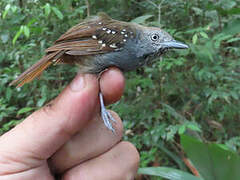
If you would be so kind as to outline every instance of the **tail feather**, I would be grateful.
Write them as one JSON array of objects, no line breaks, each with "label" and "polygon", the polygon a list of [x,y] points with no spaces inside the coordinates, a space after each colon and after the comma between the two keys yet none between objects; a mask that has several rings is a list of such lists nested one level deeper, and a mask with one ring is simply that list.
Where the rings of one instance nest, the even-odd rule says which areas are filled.
[{"label": "tail feather", "polygon": [[40,76],[43,71],[49,66],[53,63],[54,63],[56,58],[56,60],[65,52],[58,51],[56,52],[54,52],[45,56],[36,63],[33,65],[31,67],[21,74],[14,80],[10,83],[10,87],[12,85],[17,85],[17,87],[21,87],[22,86],[26,83],[30,82],[37,77]]}]

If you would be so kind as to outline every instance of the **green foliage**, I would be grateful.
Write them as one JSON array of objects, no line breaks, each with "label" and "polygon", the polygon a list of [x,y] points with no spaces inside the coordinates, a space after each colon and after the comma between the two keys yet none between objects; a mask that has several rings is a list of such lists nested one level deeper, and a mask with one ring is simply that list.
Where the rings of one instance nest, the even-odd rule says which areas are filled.
[{"label": "green foliage", "polygon": [[212,143],[204,143],[194,138],[185,135],[181,135],[181,144],[184,150],[191,162],[200,174],[202,178],[194,176],[183,171],[171,168],[165,167],[154,167],[140,168],[138,172],[140,174],[155,176],[157,176],[168,179],[173,180],[215,180],[224,180],[228,179],[231,180],[235,180],[239,179],[240,173],[239,174],[240,162],[240,156],[236,153],[228,149],[227,145]]},{"label": "green foliage", "polygon": [[158,176],[171,180],[202,180],[204,179],[200,178],[194,176],[190,174],[176,169],[165,167],[151,167],[149,168],[140,168],[138,172],[140,174],[150,175],[154,176]]},{"label": "green foliage", "polygon": [[[187,171],[187,169],[179,155],[179,135],[187,133],[209,141],[224,144],[235,152],[239,152],[240,146],[239,134],[240,126],[240,114],[239,110],[240,104],[240,53],[239,49],[240,41],[240,0],[224,0],[214,1],[194,0],[190,1],[178,0],[169,1],[159,0],[154,1],[148,0],[137,1],[133,0],[112,1],[108,0],[91,0],[90,5],[90,13],[94,15],[102,10],[118,20],[133,21],[142,24],[161,27],[166,30],[178,40],[182,41],[190,46],[190,50],[178,50],[170,52],[145,68],[141,68],[134,72],[130,72],[125,75],[127,80],[124,96],[119,102],[111,106],[124,120],[125,132],[124,139],[132,142],[136,145],[142,156],[141,167],[150,166],[157,162],[162,165]],[[26,117],[32,111],[39,108],[58,95],[61,91],[71,80],[77,72],[77,68],[69,65],[53,66],[43,73],[40,79],[17,89],[7,86],[14,78],[43,56],[45,49],[70,27],[82,21],[87,15],[87,6],[84,1],[71,0],[67,1],[10,1],[0,1],[0,88],[0,134],[4,133]]]},{"label": "green foliage", "polygon": [[201,142],[198,140],[188,136],[183,135],[182,137],[181,135],[181,143],[186,153],[191,160],[191,161],[197,169],[200,174],[204,179],[205,180],[238,180],[240,175],[239,169],[240,167],[240,156],[238,155],[234,152],[229,150],[225,145],[212,143],[205,143]]}]

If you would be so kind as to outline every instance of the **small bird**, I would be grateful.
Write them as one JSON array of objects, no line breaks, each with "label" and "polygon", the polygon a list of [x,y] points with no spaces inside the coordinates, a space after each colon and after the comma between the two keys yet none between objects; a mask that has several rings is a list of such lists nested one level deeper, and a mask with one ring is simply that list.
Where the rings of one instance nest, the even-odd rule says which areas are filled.
[{"label": "small bird", "polygon": [[[138,24],[114,20],[104,13],[99,13],[97,16],[89,18],[71,28],[58,39],[55,42],[52,46],[46,49],[46,55],[24,72],[18,76],[15,80],[10,83],[10,85],[17,85],[18,88],[39,76],[46,68],[52,64],[65,63],[78,65],[80,73],[86,73],[99,74],[109,67],[114,66],[123,71],[130,71],[142,66],[152,61],[163,54],[169,49],[185,49],[189,47],[186,44],[176,41],[166,32],[159,28],[153,27],[146,27]],[[115,120],[106,109],[104,103],[101,91],[99,94],[101,109],[101,116],[106,127],[112,131],[115,131],[112,125],[111,121],[115,122]]]}]

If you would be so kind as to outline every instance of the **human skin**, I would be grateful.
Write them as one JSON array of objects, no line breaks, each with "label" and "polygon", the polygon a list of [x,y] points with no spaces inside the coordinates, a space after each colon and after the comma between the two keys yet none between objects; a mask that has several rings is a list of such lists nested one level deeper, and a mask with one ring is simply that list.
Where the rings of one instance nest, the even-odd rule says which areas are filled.
[{"label": "human skin", "polygon": [[64,180],[70,180],[74,179],[87,180],[95,179],[102,180],[127,180],[133,179],[138,169],[139,155],[136,149],[131,143],[127,142],[121,141],[123,129],[121,120],[116,113],[111,112],[117,122],[113,124],[117,133],[114,134],[106,128],[99,114],[100,109],[98,96],[99,90],[99,86],[104,96],[104,100],[106,104],[114,103],[119,100],[122,95],[124,87],[124,78],[121,72],[115,68],[112,68],[102,73],[99,82],[97,76],[88,74],[82,75],[78,74],[72,82],[65,88],[61,94],[48,104],[28,117],[21,123],[11,130],[0,137],[0,180],[39,180],[51,180],[56,178],[60,178]]}]

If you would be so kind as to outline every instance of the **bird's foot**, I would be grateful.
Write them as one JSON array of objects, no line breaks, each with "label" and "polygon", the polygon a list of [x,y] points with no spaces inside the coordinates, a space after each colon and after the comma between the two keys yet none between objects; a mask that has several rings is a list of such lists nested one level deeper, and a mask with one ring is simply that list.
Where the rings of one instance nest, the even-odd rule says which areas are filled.
[{"label": "bird's foot", "polygon": [[103,97],[102,93],[100,91],[99,95],[101,108],[101,116],[103,120],[106,127],[114,133],[115,133],[115,130],[112,125],[111,121],[115,123],[116,123],[116,121],[109,111],[106,109],[104,104]]}]

